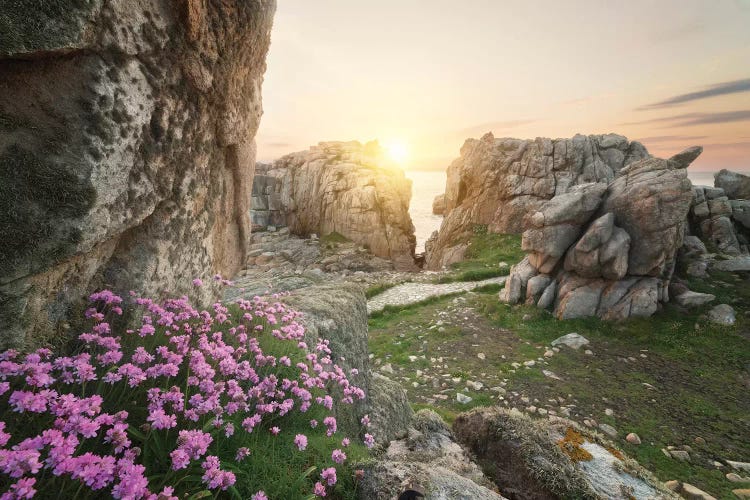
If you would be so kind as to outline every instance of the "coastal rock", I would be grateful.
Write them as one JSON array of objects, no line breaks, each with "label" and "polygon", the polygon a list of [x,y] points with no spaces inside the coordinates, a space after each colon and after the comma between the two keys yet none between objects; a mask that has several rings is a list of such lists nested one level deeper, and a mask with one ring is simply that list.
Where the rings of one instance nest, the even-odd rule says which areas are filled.
[{"label": "coastal rock", "polygon": [[275,1],[211,2],[187,1],[109,2],[94,0],[72,3],[64,9],[29,9],[26,2],[3,3],[3,34],[0,49],[0,228],[5,241],[0,248],[0,348],[31,348],[47,342],[62,343],[68,340],[63,326],[81,313],[87,293],[105,286],[125,295],[131,289],[150,296],[188,293],[205,302],[216,298],[217,290],[209,285],[193,291],[190,278],[234,274],[244,264],[250,230],[249,207],[255,156],[254,140],[261,114],[261,90]]},{"label": "coastal rock", "polygon": [[420,410],[415,416],[406,438],[391,442],[384,453],[376,462],[365,467],[365,475],[358,489],[358,498],[362,500],[375,500],[399,498],[407,485],[416,483],[426,490],[425,500],[503,500],[503,496],[496,492],[496,488],[476,464],[472,462],[465,450],[454,441],[450,430],[438,415],[429,410]]},{"label": "coastal rock", "polygon": [[625,230],[614,225],[615,217],[613,213],[609,213],[602,216],[592,223],[575,246],[571,247],[567,252],[564,267],[566,271],[574,272],[582,277],[593,278],[601,277],[611,280],[618,280],[625,276],[627,270],[630,245],[630,236]]},{"label": "coastal rock", "polygon": [[733,308],[727,304],[720,304],[713,307],[708,313],[708,318],[711,323],[724,326],[731,326],[735,324],[736,320],[735,312]]},{"label": "coastal rock", "polygon": [[583,136],[579,135],[569,139],[557,139],[539,138],[532,140],[496,138],[490,132],[479,139],[468,139],[461,148],[460,156],[448,167],[445,197],[446,214],[437,237],[426,258],[426,268],[437,270],[455,261],[462,255],[453,249],[468,240],[475,225],[487,225],[492,233],[521,233],[524,229],[522,221],[525,215],[537,211],[542,204],[555,196],[568,192],[571,187],[580,184],[612,181],[623,167],[650,156],[639,142],[629,142],[625,137],[615,134]]},{"label": "coastal rock", "polygon": [[335,233],[364,246],[376,256],[391,259],[398,270],[416,270],[414,255],[416,244],[413,225],[409,213],[409,204],[411,196],[411,181],[387,159],[383,149],[376,142],[364,143],[352,142],[322,142],[306,151],[289,154],[275,161],[260,172],[265,176],[275,178],[274,191],[268,194],[268,204],[278,206],[282,217],[292,233],[303,236],[314,234],[327,235]]},{"label": "coastal rock", "polygon": [[704,305],[715,300],[715,296],[711,294],[702,293],[690,291],[689,290],[675,296],[675,302],[679,305],[685,307],[696,307]]},{"label": "coastal rock", "polygon": [[540,206],[539,210],[528,215],[527,229],[522,234],[522,249],[527,252],[530,264],[541,273],[550,273],[568,249],[578,238],[583,227],[588,221],[600,204],[602,195],[607,189],[607,185],[603,183],[590,183],[576,186],[566,193],[554,197]]},{"label": "coastal rock", "polygon": [[432,213],[435,215],[444,215],[445,211],[445,194],[440,194],[435,197],[432,204]]},{"label": "coastal rock", "polygon": [[728,197],[732,199],[739,199],[750,200],[750,176],[730,171],[726,169],[722,169],[718,173],[714,174],[714,185],[718,188],[722,188]]}]

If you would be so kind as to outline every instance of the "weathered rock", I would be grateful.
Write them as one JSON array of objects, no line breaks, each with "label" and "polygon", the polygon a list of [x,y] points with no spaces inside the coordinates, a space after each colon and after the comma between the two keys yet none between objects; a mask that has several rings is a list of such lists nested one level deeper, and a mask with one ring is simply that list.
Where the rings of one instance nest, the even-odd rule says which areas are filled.
[{"label": "weathered rock", "polygon": [[544,309],[550,309],[553,305],[555,300],[556,294],[557,285],[555,281],[552,281],[546,288],[537,302],[537,307]]},{"label": "weathered rock", "polygon": [[633,433],[629,433],[626,437],[626,441],[631,444],[635,445],[639,445],[641,444],[641,440],[639,436],[637,434]]},{"label": "weathered rock", "polygon": [[[649,473],[629,458],[625,464],[606,449],[610,444],[597,442],[593,436],[588,436],[571,421],[558,418],[536,421],[518,411],[499,408],[478,408],[458,416],[453,427],[458,440],[470,448],[486,472],[500,487],[503,494],[519,500],[566,498],[588,499],[593,498],[619,499],[636,498],[665,499],[675,497]],[[590,460],[572,461],[562,450],[560,443],[570,429],[580,436],[584,442],[580,447],[591,456]]]},{"label": "weathered rock", "polygon": [[495,487],[484,475],[477,465],[471,461],[462,447],[453,441],[451,433],[437,414],[428,410],[419,410],[413,420],[413,426],[405,439],[391,442],[384,455],[380,456],[376,462],[365,466],[366,473],[358,489],[359,498],[363,500],[376,500],[398,498],[408,483],[413,482],[422,486],[426,491],[426,500],[503,500],[502,496],[495,491]]},{"label": "weathered rock", "polygon": [[692,187],[685,168],[674,168],[673,162],[662,160],[655,157],[633,163],[621,170],[618,177],[611,183],[601,209],[602,213],[612,212],[615,216],[617,225],[625,230],[631,237],[628,267],[628,275],[651,276],[670,276],[673,268],[677,250],[682,246],[686,225],[687,214],[693,199]]},{"label": "weathered rock", "polygon": [[426,266],[430,269],[439,269],[459,258],[455,251],[449,250],[468,238],[474,225],[488,225],[491,232],[502,233],[521,233],[524,229],[522,222],[524,216],[537,210],[543,202],[566,192],[574,185],[595,182],[610,182],[624,166],[649,156],[645,148],[638,142],[630,142],[624,137],[615,134],[586,136],[578,135],[570,139],[555,139],[539,138],[532,140],[496,138],[490,132],[479,139],[468,139],[461,148],[461,156],[448,167],[445,198],[446,215],[432,249],[427,254]]},{"label": "weathered rock", "polygon": [[581,347],[589,344],[589,340],[577,333],[573,332],[560,337],[551,342],[551,346],[557,346],[564,345],[571,348],[576,350]]},{"label": "weathered rock", "polygon": [[716,498],[691,484],[678,481],[667,481],[666,486],[676,493],[677,493],[683,498],[690,500],[717,500]]},{"label": "weathered rock", "polygon": [[599,206],[603,194],[607,189],[607,185],[603,183],[591,183],[575,186],[568,192],[554,197],[540,206],[539,210],[528,215],[527,229],[523,232],[522,241],[522,249],[528,252],[529,263],[541,273],[551,273],[560,259],[568,249],[578,238],[584,226]]},{"label": "weathered rock", "polygon": [[543,292],[547,289],[551,282],[550,276],[541,274],[543,275],[537,275],[529,279],[526,286],[526,303],[530,305],[537,304]]},{"label": "weathered rock", "polygon": [[718,188],[722,188],[728,197],[732,199],[739,199],[750,200],[750,176],[745,175],[724,169],[723,169],[714,175],[714,185]]},{"label": "weathered rock", "polygon": [[433,201],[432,208],[432,213],[435,215],[444,215],[445,211],[445,194],[440,194],[435,197]]},{"label": "weathered rock", "polygon": [[684,307],[698,307],[709,303],[715,300],[715,296],[711,294],[701,293],[688,290],[674,297],[677,304]]},{"label": "weathered rock", "polygon": [[630,245],[630,237],[626,231],[614,225],[615,215],[609,212],[594,221],[577,243],[567,251],[564,267],[566,271],[574,272],[580,276],[590,278],[602,277],[611,280],[617,280],[623,278],[627,272],[628,260]]},{"label": "weathered rock", "polygon": [[736,321],[735,312],[733,308],[727,304],[720,304],[713,307],[708,313],[708,317],[709,321],[715,324],[726,326],[734,325]]},{"label": "weathered rock", "polygon": [[266,170],[265,175],[277,178],[274,190],[269,197],[277,197],[285,221],[292,233],[301,235],[337,233],[368,248],[374,255],[391,259],[398,270],[417,270],[414,260],[416,238],[408,209],[411,196],[411,181],[387,159],[383,149],[375,142],[364,144],[352,142],[322,142],[306,151],[289,154],[277,160]]},{"label": "weathered rock", "polygon": [[368,405],[371,424],[369,431],[374,437],[377,443],[385,445],[392,440],[405,437],[413,419],[414,413],[409,404],[406,393],[399,384],[375,372],[371,379]]},{"label": "weathered rock", "polygon": [[730,258],[732,259],[721,260],[715,261],[712,268],[722,271],[737,272],[741,272],[750,271],[750,256],[739,256],[741,257]]},{"label": "weathered rock", "polygon": [[707,253],[707,249],[704,243],[697,236],[691,235],[686,235],[683,241],[683,245],[682,250],[685,256],[688,257],[703,255]]},{"label": "weathered rock", "polygon": [[529,280],[533,277],[537,275],[537,271],[531,264],[526,256],[521,262],[511,267],[508,277],[505,283],[505,287],[499,292],[499,297],[501,301],[513,304],[518,303],[522,298],[526,296],[526,287]]},{"label": "weathered rock", "polygon": [[717,250],[725,254],[736,255],[747,253],[747,238],[750,234],[750,201],[729,199],[723,188],[716,187],[694,186],[693,191],[694,195],[689,215],[690,229]]},{"label": "weathered rock", "polygon": [[[147,2],[110,2],[73,0],[60,9],[29,8],[30,2],[3,3],[0,57],[0,231],[5,239],[0,251],[0,349],[66,340],[61,325],[81,314],[83,298],[91,291],[105,286],[124,293],[132,289],[155,297],[165,291],[178,295],[191,290],[190,278],[235,274],[244,263],[250,226],[248,214],[255,153],[254,138],[261,114],[261,89],[275,1],[212,2],[155,0]],[[202,301],[215,298],[216,289],[201,287]]]},{"label": "weathered rock", "polygon": [[659,281],[655,278],[646,278],[630,277],[617,281],[609,281],[598,279],[590,279],[582,278],[570,273],[563,273],[559,279],[558,297],[555,312],[556,316],[560,319],[568,319],[591,316],[597,316],[603,319],[612,320],[619,320],[631,317],[646,317],[652,315],[656,311],[659,298]]}]

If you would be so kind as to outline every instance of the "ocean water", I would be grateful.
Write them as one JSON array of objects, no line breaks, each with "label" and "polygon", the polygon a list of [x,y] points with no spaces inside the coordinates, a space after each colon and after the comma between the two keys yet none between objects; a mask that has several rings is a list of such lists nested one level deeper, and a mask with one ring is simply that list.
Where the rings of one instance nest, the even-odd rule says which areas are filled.
[{"label": "ocean water", "polygon": [[[417,253],[424,252],[424,244],[434,230],[439,229],[442,220],[441,216],[432,215],[432,203],[435,196],[443,193],[445,189],[446,175],[445,171],[405,171],[406,176],[413,181],[412,188],[412,198],[410,206],[410,214],[414,225],[417,242]],[[688,168],[688,177],[694,185],[714,186],[714,172],[700,171],[692,171]]]}]

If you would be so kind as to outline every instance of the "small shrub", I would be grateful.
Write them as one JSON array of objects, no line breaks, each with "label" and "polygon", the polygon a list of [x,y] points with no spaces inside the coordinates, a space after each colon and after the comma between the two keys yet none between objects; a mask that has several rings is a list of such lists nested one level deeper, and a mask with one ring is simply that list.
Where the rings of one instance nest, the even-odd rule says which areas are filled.
[{"label": "small shrub", "polygon": [[[209,311],[194,309],[186,296],[158,303],[150,299],[133,297],[131,303],[141,319],[139,327],[115,334],[126,301],[107,290],[91,294],[91,307],[85,312],[92,329],[80,335],[80,349],[70,356],[56,356],[47,348],[25,355],[11,350],[0,353],[0,487],[4,498],[96,498],[107,497],[158,500],[213,497],[293,499],[327,495],[336,498],[354,490],[354,476],[347,463],[366,454],[363,447],[336,433],[335,404],[351,404],[365,393],[350,382],[349,375],[333,362],[327,340],[321,340],[308,350],[298,313],[277,301],[240,299],[232,308],[216,302]],[[365,445],[372,446],[372,436],[364,434]]]}]

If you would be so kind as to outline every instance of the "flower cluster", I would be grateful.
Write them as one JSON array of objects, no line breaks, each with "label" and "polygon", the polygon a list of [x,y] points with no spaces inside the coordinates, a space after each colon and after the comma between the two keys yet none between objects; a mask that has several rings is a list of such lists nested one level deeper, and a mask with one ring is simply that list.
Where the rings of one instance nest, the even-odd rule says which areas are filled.
[{"label": "flower cluster", "polygon": [[[57,356],[45,348],[26,355],[11,350],[0,353],[0,400],[6,409],[0,412],[0,477],[7,488],[0,498],[32,498],[41,490],[63,497],[83,496],[131,499],[171,500],[194,492],[185,485],[217,491],[232,489],[239,478],[226,465],[241,463],[253,454],[251,435],[261,426],[276,439],[289,439],[289,445],[303,453],[309,443],[306,434],[283,437],[284,415],[308,412],[314,405],[326,413],[321,431],[331,438],[337,433],[334,396],[344,405],[365,397],[362,390],[350,382],[344,370],[333,363],[328,342],[323,339],[310,349],[304,341],[305,330],[299,321],[300,314],[278,301],[279,297],[241,299],[231,308],[216,302],[209,311],[194,309],[187,296],[158,302],[131,294],[128,301],[106,289],[90,296],[91,307],[84,312],[92,327],[80,336],[81,348],[71,356]],[[311,493],[322,497],[337,482],[336,467],[324,468]],[[117,333],[118,317],[132,305],[140,326]],[[261,346],[267,341],[288,346],[284,356],[272,355]],[[344,463],[347,454],[336,448],[330,456],[335,465]],[[264,491],[257,491],[251,498],[266,499]],[[364,442],[371,447],[373,438],[366,433]],[[341,442],[345,448],[351,442],[346,436]],[[183,480],[198,473],[199,480]],[[193,283],[194,287],[204,286],[198,278]]]}]

